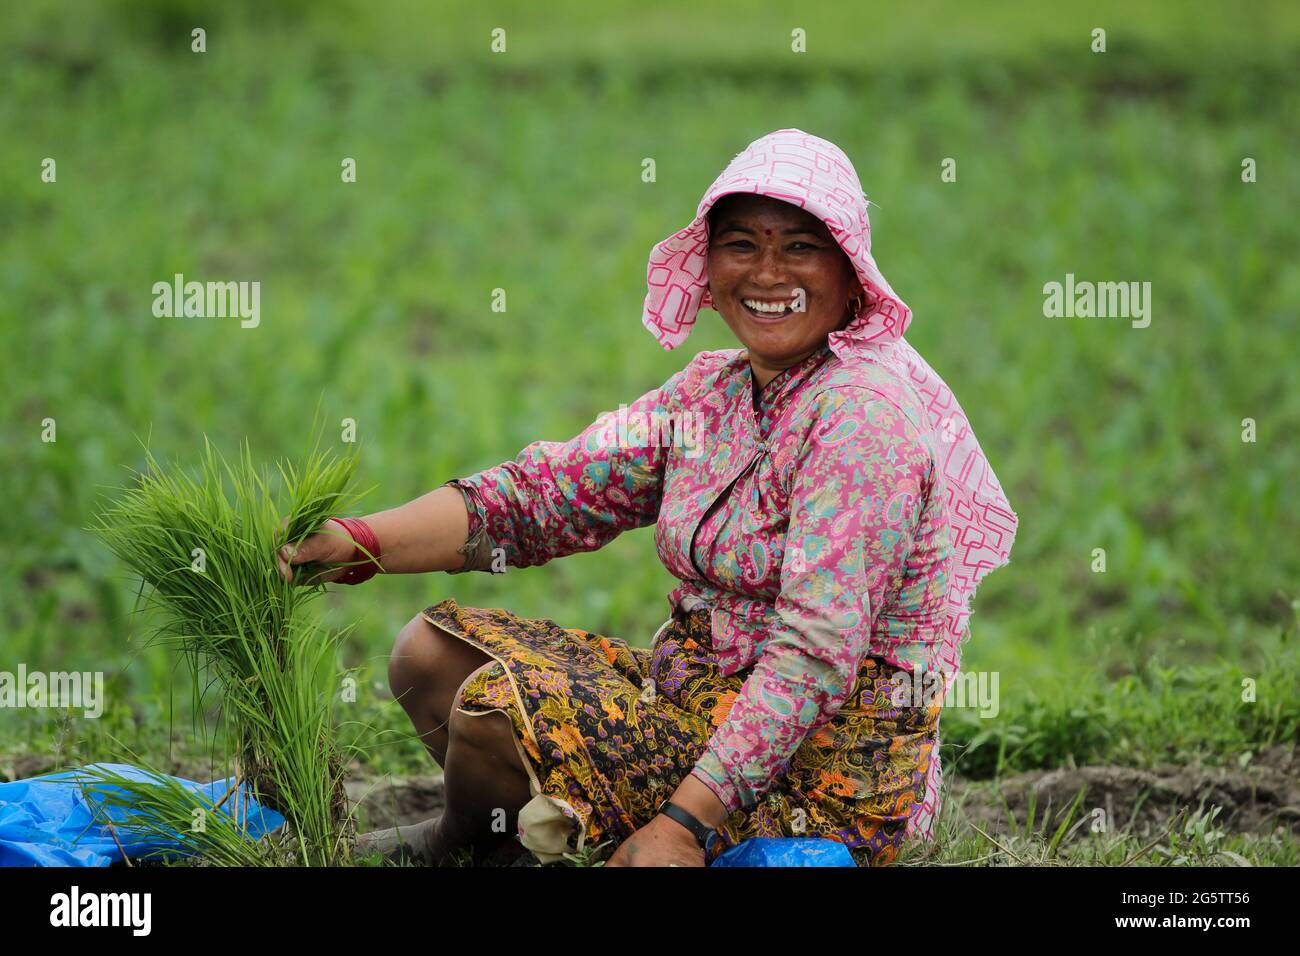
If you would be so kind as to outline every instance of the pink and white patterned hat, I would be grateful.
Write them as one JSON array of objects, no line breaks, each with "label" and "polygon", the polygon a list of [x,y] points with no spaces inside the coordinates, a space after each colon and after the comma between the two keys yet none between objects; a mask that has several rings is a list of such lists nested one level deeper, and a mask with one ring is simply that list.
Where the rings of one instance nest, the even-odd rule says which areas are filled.
[{"label": "pink and white patterned hat", "polygon": [[[971,600],[982,577],[1008,563],[1018,521],[959,403],[945,382],[903,338],[912,320],[911,310],[894,292],[872,259],[867,200],[854,167],[843,151],[831,142],[797,129],[780,129],[757,140],[736,156],[704,195],[691,224],[654,246],[649,257],[643,323],[665,349],[674,349],[688,337],[701,307],[712,307],[707,274],[708,212],[718,199],[730,193],[752,193],[778,199],[811,212],[823,221],[848,257],[867,293],[863,306],[846,327],[827,336],[830,349],[845,362],[864,360],[883,364],[916,391],[928,414],[933,444],[940,457],[955,554],[946,597],[946,627],[940,658],[948,687],[960,668],[960,645],[967,634]],[[909,831],[929,835],[938,810],[940,771],[936,748],[928,776],[926,798],[909,820]]]}]

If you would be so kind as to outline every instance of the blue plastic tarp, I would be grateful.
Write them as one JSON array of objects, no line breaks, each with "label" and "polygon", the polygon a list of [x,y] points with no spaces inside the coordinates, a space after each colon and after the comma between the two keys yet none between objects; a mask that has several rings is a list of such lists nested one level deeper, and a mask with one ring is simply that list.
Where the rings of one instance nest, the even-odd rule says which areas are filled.
[{"label": "blue plastic tarp", "polygon": [[[94,767],[134,781],[157,783],[162,775],[125,764],[97,764],[87,768],[0,784],[0,866],[44,866],[105,867],[122,858],[119,842],[132,858],[155,853],[184,857],[194,851],[179,837],[170,840],[156,833],[141,833],[119,824],[129,813],[128,807],[106,806],[98,794],[113,791],[125,796],[124,789],[108,785],[84,774]],[[246,807],[248,836],[254,840],[281,827],[285,819],[274,811],[260,806],[247,795],[247,786],[242,784],[239,804],[242,823]],[[234,777],[203,784],[176,777],[168,777],[200,797],[209,807],[224,798],[233,786]],[[232,796],[218,812],[231,814]],[[104,819],[114,822],[115,841]]]},{"label": "blue plastic tarp", "polygon": [[773,838],[762,837],[748,839],[720,855],[711,865],[715,867],[856,867],[856,863],[848,849],[842,842],[821,838]]}]

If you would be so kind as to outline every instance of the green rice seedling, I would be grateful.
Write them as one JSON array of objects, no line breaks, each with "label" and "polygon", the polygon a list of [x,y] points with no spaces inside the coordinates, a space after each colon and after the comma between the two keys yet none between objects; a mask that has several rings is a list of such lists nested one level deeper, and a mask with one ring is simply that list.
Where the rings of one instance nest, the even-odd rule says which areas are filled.
[{"label": "green rice seedling", "polygon": [[[177,647],[194,674],[195,715],[202,714],[202,688],[211,682],[220,692],[218,712],[235,744],[236,775],[251,785],[258,800],[285,815],[296,861],[307,866],[335,863],[348,853],[350,818],[343,782],[345,762],[334,735],[332,699],[340,685],[336,649],[345,632],[329,632],[303,612],[324,587],[297,587],[280,577],[274,553],[287,542],[299,542],[360,496],[351,490],[357,459],[313,451],[302,464],[280,463],[277,477],[256,468],[246,443],[232,465],[205,439],[205,451],[195,475],[178,466],[163,466],[147,451],[147,467],[123,493],[99,512],[91,528],[142,580],[140,603],[159,619],[150,639]],[[186,809],[172,800],[172,813]]]},{"label": "green rice seedling", "polygon": [[[285,849],[287,840],[276,833],[255,842],[249,839],[247,824],[248,810],[238,783],[215,802],[190,790],[169,775],[147,770],[148,781],[141,781],[123,776],[108,766],[93,765],[80,770],[77,779],[96,807],[97,816],[110,822],[116,839],[129,835],[139,840],[166,842],[180,838],[204,864],[220,866],[257,866],[293,861],[292,847]],[[168,854],[155,851],[143,854],[135,859],[149,859]]]}]

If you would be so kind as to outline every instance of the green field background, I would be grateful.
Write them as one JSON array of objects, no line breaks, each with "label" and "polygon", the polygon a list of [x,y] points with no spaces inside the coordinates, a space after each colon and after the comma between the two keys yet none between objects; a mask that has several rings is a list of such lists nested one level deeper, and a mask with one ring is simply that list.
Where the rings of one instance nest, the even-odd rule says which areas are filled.
[{"label": "green field background", "polygon": [[[142,648],[131,579],[85,531],[98,497],[122,486],[148,446],[165,459],[196,460],[205,434],[231,453],[243,439],[267,463],[303,452],[318,402],[328,423],[357,420],[367,511],[399,505],[447,480],[508,459],[534,439],[563,439],[665,379],[699,350],[735,346],[718,315],[706,311],[688,346],[666,354],[639,324],[648,249],[689,221],[703,192],[734,154],[768,131],[792,125],[838,142],[852,158],[872,203],[876,260],[916,317],[908,338],[953,386],[1022,521],[1011,563],[981,585],[964,666],[1000,673],[1000,716],[944,715],[952,766],[975,776],[1072,760],[1147,763],[1161,758],[1224,761],[1297,736],[1300,394],[1294,385],[1300,248],[1300,7],[1289,3],[1007,3],[791,4],[752,11],[750,3],[123,3],[14,5],[0,23],[0,516],[0,668],[106,670],[111,711],[97,724],[45,714],[0,714],[0,752],[55,751],[64,762],[108,756],[110,734],[157,757],[166,752],[167,720],[187,733],[167,654]],[[448,597],[649,643],[672,587],[645,528],[596,553],[504,575],[394,576],[329,594],[329,621],[354,626],[343,663],[361,675],[360,714],[396,729],[404,725],[387,695],[385,659],[395,633],[427,604]],[[151,285],[180,271],[190,278],[261,281],[261,324],[153,317]],[[1065,278],[1151,282],[1153,321],[1044,318],[1042,285]],[[424,756],[410,741],[373,751],[376,765],[419,768]],[[207,54],[190,53],[192,27],[207,29]],[[1241,704],[1241,678],[1258,680],[1258,702]],[[358,182],[340,182],[341,158],[356,158]],[[507,53],[488,51],[492,28],[507,30]],[[807,30],[807,54],[790,53],[792,28]],[[42,158],[57,159],[57,184],[40,182]],[[1107,53],[1090,52],[1092,28],[1107,29]],[[957,182],[939,181],[943,158],[957,159]],[[507,290],[508,312],[490,311],[492,289]],[[1106,549],[1107,573],[1090,571],[1093,548]],[[57,420],[57,443],[40,441],[44,418]],[[1244,157],[1257,161],[1258,182],[1241,182]],[[1242,419],[1255,419],[1258,441],[1242,442]],[[656,160],[656,182],[641,181],[643,159]]]}]

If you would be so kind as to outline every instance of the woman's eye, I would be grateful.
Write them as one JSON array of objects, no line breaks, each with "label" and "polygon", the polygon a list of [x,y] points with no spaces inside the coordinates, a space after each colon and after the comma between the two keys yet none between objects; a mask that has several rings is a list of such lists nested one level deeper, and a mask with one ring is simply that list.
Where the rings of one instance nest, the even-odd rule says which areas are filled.
[{"label": "woman's eye", "polygon": [[[731,248],[743,251],[748,251],[755,248],[751,240],[741,239],[739,240],[732,240],[723,244],[726,248]],[[820,247],[815,244],[801,241],[797,241],[787,246],[787,251],[800,252],[819,249]]]}]

